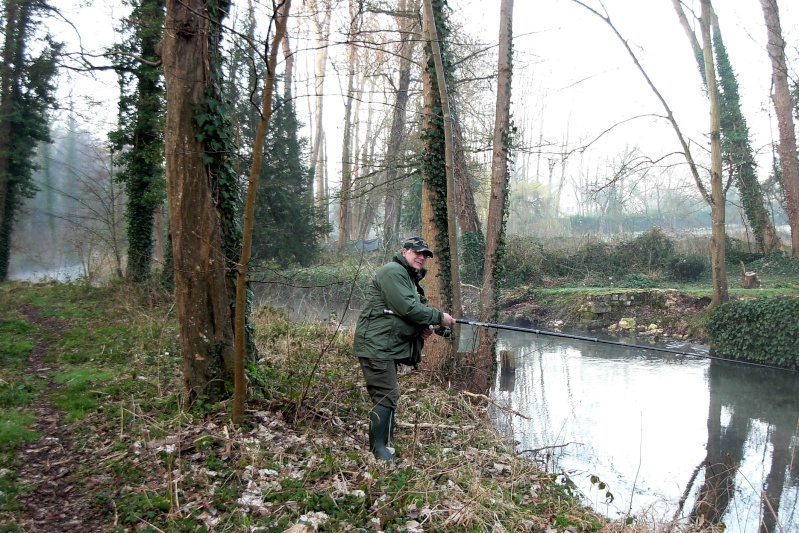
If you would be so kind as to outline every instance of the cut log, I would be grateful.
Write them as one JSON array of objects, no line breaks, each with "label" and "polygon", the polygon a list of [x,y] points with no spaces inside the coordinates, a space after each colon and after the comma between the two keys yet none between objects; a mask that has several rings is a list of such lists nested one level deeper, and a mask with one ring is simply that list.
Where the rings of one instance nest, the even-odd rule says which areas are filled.
[{"label": "cut log", "polygon": [[741,284],[744,289],[758,288],[762,287],[762,283],[755,272],[746,271],[744,262],[741,260]]}]

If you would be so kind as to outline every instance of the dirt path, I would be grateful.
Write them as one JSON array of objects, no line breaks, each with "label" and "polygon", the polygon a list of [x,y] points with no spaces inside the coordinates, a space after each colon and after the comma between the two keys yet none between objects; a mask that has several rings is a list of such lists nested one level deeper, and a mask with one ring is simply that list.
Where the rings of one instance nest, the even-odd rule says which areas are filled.
[{"label": "dirt path", "polygon": [[35,326],[39,332],[36,344],[28,358],[27,371],[45,381],[42,395],[31,404],[30,409],[38,418],[31,428],[40,434],[39,439],[20,448],[19,455],[21,464],[18,481],[24,491],[17,499],[21,509],[18,515],[18,525],[23,531],[38,532],[81,532],[108,531],[111,526],[91,503],[91,499],[86,493],[81,473],[82,464],[86,459],[74,447],[74,439],[71,425],[63,421],[64,414],[55,408],[50,401],[49,392],[56,386],[48,374],[49,369],[45,360],[48,350],[48,338],[59,336],[62,328],[58,322],[52,319],[41,317],[33,307],[24,307],[22,311],[28,322]]}]

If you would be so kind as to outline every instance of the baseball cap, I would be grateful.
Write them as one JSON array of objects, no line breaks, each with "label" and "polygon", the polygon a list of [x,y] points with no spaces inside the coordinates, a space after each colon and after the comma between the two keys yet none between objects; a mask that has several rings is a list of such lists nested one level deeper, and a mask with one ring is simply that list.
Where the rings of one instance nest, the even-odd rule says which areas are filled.
[{"label": "baseball cap", "polygon": [[410,249],[418,253],[422,253],[428,257],[433,257],[433,252],[429,248],[426,243],[422,238],[417,236],[418,237],[412,237],[406,240],[403,246],[404,249]]}]

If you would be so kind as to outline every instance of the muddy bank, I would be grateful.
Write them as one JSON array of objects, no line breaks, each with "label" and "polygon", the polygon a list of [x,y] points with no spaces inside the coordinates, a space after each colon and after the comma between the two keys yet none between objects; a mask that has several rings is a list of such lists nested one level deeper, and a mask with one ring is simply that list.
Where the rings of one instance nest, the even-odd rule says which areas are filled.
[{"label": "muddy bank", "polygon": [[[703,343],[707,340],[702,326],[709,315],[706,309],[711,300],[707,297],[692,296],[673,289],[609,289],[585,291],[570,289],[537,290],[523,287],[502,292],[499,322],[555,330],[562,328],[576,328],[613,333],[628,333],[633,331],[636,335]],[[463,291],[465,313],[475,318],[479,312],[479,293],[476,287],[468,287]]]}]

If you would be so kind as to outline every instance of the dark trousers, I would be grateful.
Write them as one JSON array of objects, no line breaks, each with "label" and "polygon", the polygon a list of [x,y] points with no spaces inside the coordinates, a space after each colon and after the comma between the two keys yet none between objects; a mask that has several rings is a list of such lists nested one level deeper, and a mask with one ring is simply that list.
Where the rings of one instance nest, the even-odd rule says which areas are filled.
[{"label": "dark trousers", "polygon": [[395,361],[391,359],[383,359],[359,358],[360,365],[365,379],[367,391],[374,405],[382,405],[395,411],[400,396],[399,385],[397,375],[397,369]]}]

